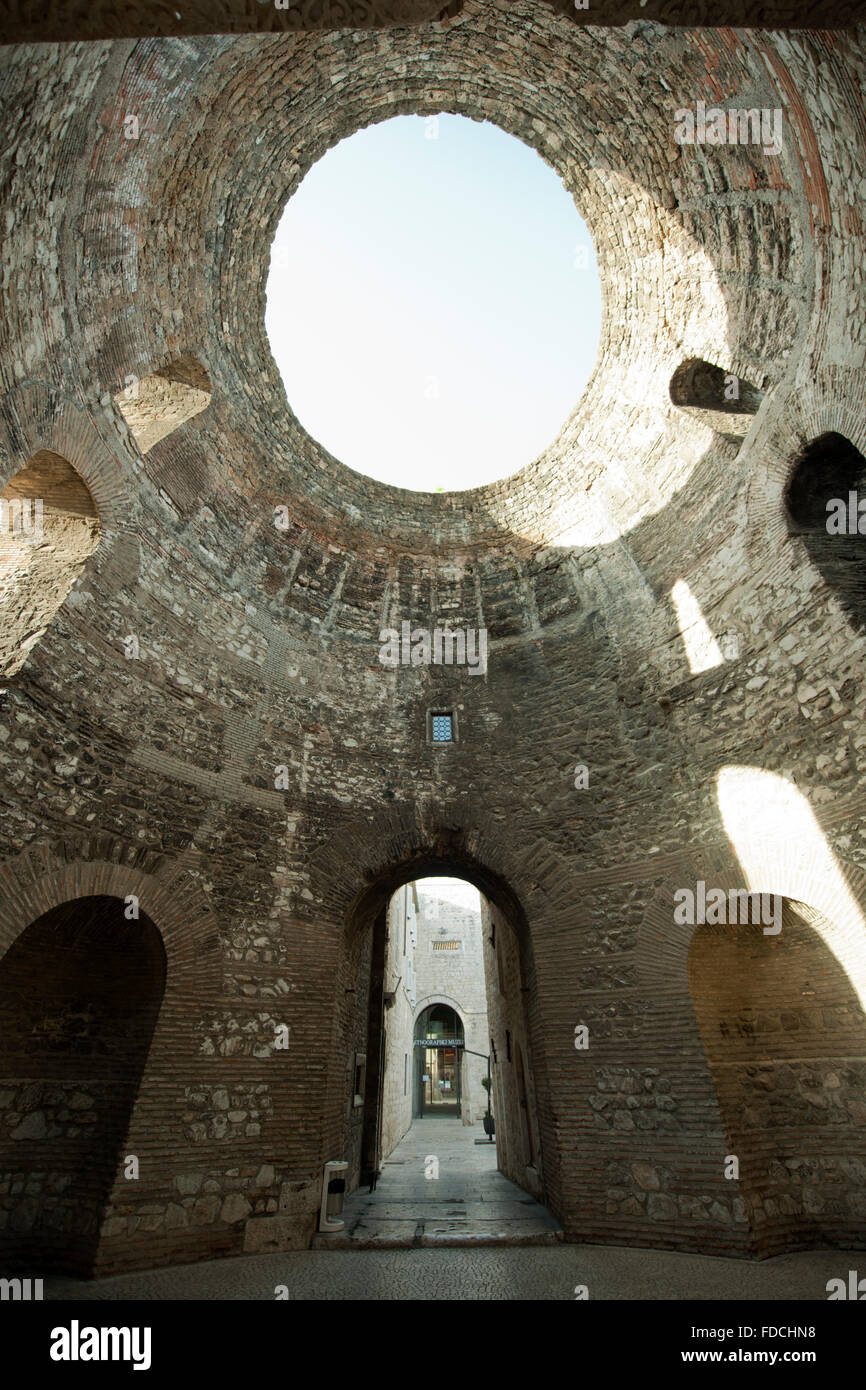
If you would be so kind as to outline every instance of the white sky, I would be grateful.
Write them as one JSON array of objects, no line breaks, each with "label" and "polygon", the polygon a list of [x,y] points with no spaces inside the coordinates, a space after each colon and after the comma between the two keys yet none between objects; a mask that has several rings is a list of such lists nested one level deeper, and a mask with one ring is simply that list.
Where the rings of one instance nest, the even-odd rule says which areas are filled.
[{"label": "white sky", "polygon": [[415,881],[419,897],[436,898],[454,905],[480,911],[480,892],[473,885],[464,880],[456,878],[433,877]]},{"label": "white sky", "polygon": [[600,325],[600,292],[590,235],[559,179],[532,149],[490,124],[444,114],[434,120],[402,116],[365,129],[333,148],[311,169],[286,208],[275,238],[267,294],[266,326],[290,405],[306,429],[341,462],[382,481],[419,491],[463,489],[503,477],[530,463],[551,443],[577,403],[595,363]]}]

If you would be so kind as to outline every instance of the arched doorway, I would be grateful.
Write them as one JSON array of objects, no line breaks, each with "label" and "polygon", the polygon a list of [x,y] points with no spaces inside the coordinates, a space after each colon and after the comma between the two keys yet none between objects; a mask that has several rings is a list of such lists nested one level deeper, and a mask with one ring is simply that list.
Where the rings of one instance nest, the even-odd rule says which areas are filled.
[{"label": "arched doorway", "polygon": [[0,1094],[3,1098],[0,1129],[0,1167],[11,1195],[0,1199],[9,1216],[0,1236],[0,1267],[33,1275],[56,1272],[88,1276],[93,1272],[105,1210],[114,1184],[124,1167],[124,1144],[163,995],[167,964],[161,934],[132,898],[89,896],[68,901],[40,916],[19,935],[0,962]]},{"label": "arched doorway", "polygon": [[345,999],[343,1033],[347,1046],[343,1142],[327,1155],[348,1160],[343,1228],[315,1236],[314,1246],[356,1248],[480,1244],[550,1244],[563,1238],[547,1193],[558,1177],[555,1150],[548,1167],[542,1160],[545,1131],[535,1118],[536,1085],[543,1096],[546,1079],[543,1050],[533,1050],[536,982],[526,922],[504,881],[465,861],[418,857],[386,875],[358,899],[348,920],[347,949],[341,993]]},{"label": "arched doorway", "polygon": [[457,1011],[448,1005],[437,1003],[424,1009],[415,1024],[414,1037],[414,1101],[413,1112],[416,1117],[457,1116],[461,1114],[462,1090],[462,1056],[465,1039],[463,1023]]},{"label": "arched doorway", "polygon": [[[401,887],[426,879],[458,879],[477,888],[481,896],[483,969],[491,1018],[489,1036],[469,1044],[474,1053],[475,1085],[465,1085],[469,1059],[465,1042],[459,1078],[443,1077],[460,1083],[463,1100],[471,1099],[471,1118],[482,1137],[488,1092],[484,1085],[489,1053],[497,1156],[501,1173],[553,1208],[557,1176],[555,1151],[545,1152],[545,1130],[529,1112],[545,1089],[544,1055],[532,1031],[535,970],[525,913],[506,881],[462,853],[451,855],[419,854],[384,871],[358,895],[348,917],[344,1031],[346,1050],[342,1156],[348,1159],[347,1191],[372,1183],[380,1171],[383,1157],[383,1100],[386,1084],[386,1037],[392,1022],[395,981],[406,976],[403,961],[388,956],[396,937],[403,941],[403,929],[393,926],[389,944],[388,914],[390,901]],[[525,1109],[518,1103],[517,1046],[521,1047]],[[418,1063],[407,1062],[409,1091],[414,1103]],[[429,995],[430,1004],[446,1003],[449,994]],[[409,1051],[423,1053],[412,1032]],[[522,1126],[531,1124],[532,1144],[527,1144]],[[395,1079],[402,1091],[403,1055]]]}]

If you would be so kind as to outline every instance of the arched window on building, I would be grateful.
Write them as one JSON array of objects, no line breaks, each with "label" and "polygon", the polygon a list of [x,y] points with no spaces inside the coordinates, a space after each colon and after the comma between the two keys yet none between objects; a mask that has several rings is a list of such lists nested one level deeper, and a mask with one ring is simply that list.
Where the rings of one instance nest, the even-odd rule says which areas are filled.
[{"label": "arched window on building", "polygon": [[33,456],[0,493],[0,678],[10,676],[20,669],[34,645],[40,640],[81,573],[86,562],[99,543],[100,523],[95,501],[79,473],[61,455],[44,449]]}]

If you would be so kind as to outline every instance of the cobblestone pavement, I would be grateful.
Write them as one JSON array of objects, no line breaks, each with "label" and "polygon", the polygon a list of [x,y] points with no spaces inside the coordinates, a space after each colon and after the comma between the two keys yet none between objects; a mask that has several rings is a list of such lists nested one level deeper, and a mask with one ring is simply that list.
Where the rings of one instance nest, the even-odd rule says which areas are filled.
[{"label": "cobblestone pavement", "polygon": [[759,1262],[604,1246],[558,1245],[554,1247],[510,1247],[318,1251],[238,1257],[87,1282],[68,1279],[45,1279],[45,1297],[54,1300],[274,1300],[279,1285],[285,1285],[292,1300],[494,1300],[571,1301],[577,1285],[586,1285],[590,1300],[827,1300],[826,1282],[863,1265],[863,1252],[836,1251],[787,1255]]},{"label": "cobblestone pavement", "polygon": [[316,1236],[315,1248],[390,1248],[475,1244],[553,1244],[562,1239],[562,1230],[548,1210],[496,1170],[496,1145],[474,1142],[484,1135],[480,1125],[464,1126],[458,1117],[417,1119],[384,1164],[374,1193],[364,1187],[347,1198],[343,1211],[344,1231]]},{"label": "cobblestone pavement", "polygon": [[[577,1285],[586,1285],[590,1300],[826,1300],[826,1282],[863,1264],[863,1252],[828,1251],[793,1254],[759,1262],[611,1246],[559,1244],[559,1228],[547,1210],[497,1172],[495,1146],[474,1145],[481,1128],[445,1118],[416,1121],[384,1165],[375,1193],[354,1192],[344,1205],[345,1247],[231,1258],[91,1281],[46,1278],[45,1297],[54,1300],[274,1300],[278,1286],[286,1286],[292,1300],[574,1300]],[[423,1177],[429,1157],[439,1158],[439,1179]]]}]

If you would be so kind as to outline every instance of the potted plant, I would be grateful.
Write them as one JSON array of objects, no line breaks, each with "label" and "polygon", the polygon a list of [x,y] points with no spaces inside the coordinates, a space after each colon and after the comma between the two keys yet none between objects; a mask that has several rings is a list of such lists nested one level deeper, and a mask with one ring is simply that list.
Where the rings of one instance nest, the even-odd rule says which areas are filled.
[{"label": "potted plant", "polygon": [[483,1125],[485,1133],[489,1138],[493,1137],[495,1130],[494,1119],[490,1111],[490,1105],[492,1097],[492,1084],[490,1076],[481,1078],[481,1083],[487,1093],[488,1105],[488,1112],[483,1118]]}]

